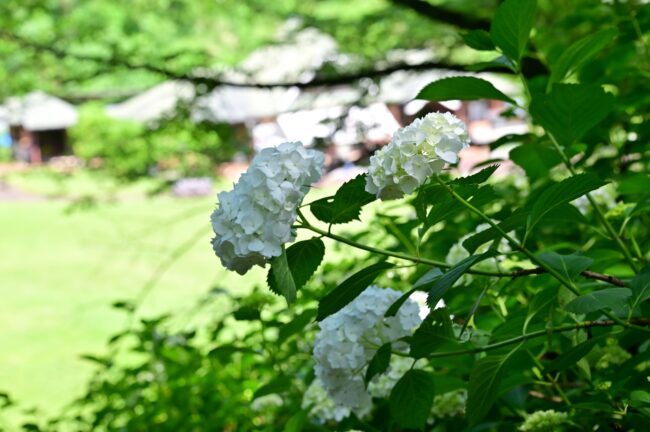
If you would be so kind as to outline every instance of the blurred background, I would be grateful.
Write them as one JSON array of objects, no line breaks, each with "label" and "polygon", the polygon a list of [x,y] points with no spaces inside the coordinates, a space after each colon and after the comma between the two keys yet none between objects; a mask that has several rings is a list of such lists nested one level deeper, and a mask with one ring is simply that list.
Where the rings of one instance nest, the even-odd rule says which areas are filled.
[{"label": "blurred background", "polygon": [[[194,309],[198,298],[225,290],[235,297],[264,284],[265,272],[260,268],[242,277],[225,271],[211,251],[209,218],[218,191],[230,187],[258,150],[287,141],[300,141],[326,153],[326,174],[314,193],[323,195],[340,183],[362,172],[371,153],[389,141],[394,130],[431,111],[450,111],[468,123],[472,144],[458,169],[465,174],[478,164],[507,158],[508,145],[492,151],[486,144],[509,134],[525,134],[529,125],[520,113],[499,101],[451,101],[439,104],[414,99],[424,84],[449,75],[478,74],[515,99],[521,99],[521,89],[493,52],[467,48],[460,35],[470,30],[487,29],[498,0],[274,0],[1,0],[0,5],[0,207],[0,391],[6,399],[53,413],[80,394],[93,369],[91,353],[105,351],[106,339],[129,324],[124,309],[143,317],[169,313],[183,325],[203,319]],[[592,29],[611,17],[608,2],[577,0],[576,13],[590,15]],[[589,29],[575,26],[575,16],[568,13],[559,20],[569,40]],[[523,67],[532,79],[546,69],[533,55]],[[563,2],[540,1],[541,23]],[[208,314],[220,313],[219,303]],[[552,46],[540,49],[553,55]]]}]

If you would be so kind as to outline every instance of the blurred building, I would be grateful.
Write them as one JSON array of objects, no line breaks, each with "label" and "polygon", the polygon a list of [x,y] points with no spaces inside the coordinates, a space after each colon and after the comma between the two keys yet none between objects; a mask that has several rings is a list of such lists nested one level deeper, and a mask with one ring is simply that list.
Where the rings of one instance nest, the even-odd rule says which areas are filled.
[{"label": "blurred building", "polygon": [[[515,115],[506,120],[499,114],[510,107],[499,101],[453,101],[437,103],[414,99],[422,88],[432,81],[450,76],[477,75],[489,81],[503,92],[516,98],[521,91],[517,84],[494,74],[475,74],[444,70],[396,72],[377,80],[363,79],[356,83],[316,88],[285,87],[281,86],[264,87],[264,84],[309,82],[324,70],[336,70],[341,74],[347,69],[355,69],[355,59],[338,51],[336,43],[331,37],[314,29],[305,29],[285,37],[283,42],[258,49],[246,58],[236,69],[219,71],[199,70],[196,74],[232,83],[201,91],[188,82],[174,81],[165,82],[127,100],[108,108],[108,113],[117,118],[154,125],[166,116],[172,115],[178,106],[189,108],[189,114],[194,120],[229,124],[238,131],[237,136],[244,137],[252,149],[257,150],[287,141],[302,141],[305,145],[318,147],[326,152],[329,169],[363,160],[376,149],[388,142],[396,129],[429,112],[436,111],[451,111],[467,123],[473,143],[484,144],[508,133],[524,132],[527,124]],[[391,53],[390,62],[418,64],[431,59],[433,54],[427,50],[404,50]],[[246,86],[251,82],[262,84],[256,87]]]},{"label": "blurred building", "polygon": [[23,162],[36,164],[47,161],[51,158],[69,153],[67,129],[76,124],[78,120],[77,112],[74,106],[60,99],[42,92],[34,92],[22,97],[14,97],[7,99],[2,110],[0,110],[0,116],[9,127],[13,154],[16,159]]}]

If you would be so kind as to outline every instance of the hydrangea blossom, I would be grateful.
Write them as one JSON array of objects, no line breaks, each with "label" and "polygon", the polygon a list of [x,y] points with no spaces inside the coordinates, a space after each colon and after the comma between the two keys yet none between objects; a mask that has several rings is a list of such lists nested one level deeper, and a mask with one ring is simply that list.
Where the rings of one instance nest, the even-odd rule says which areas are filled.
[{"label": "hydrangea blossom", "polygon": [[[321,321],[314,347],[314,357],[316,361],[316,375],[334,402],[340,406],[347,407],[359,417],[368,414],[371,408],[371,394],[365,388],[363,380],[367,366],[379,347],[391,341],[395,349],[406,349],[406,344],[397,340],[410,334],[421,322],[418,304],[408,299],[394,317],[384,317],[386,310],[403,294],[394,290],[370,286],[353,301],[334,314]],[[375,391],[377,397],[383,397],[401,376],[399,360],[395,360],[386,378],[381,379],[376,377],[369,386],[369,391]]]},{"label": "hydrangea blossom", "polygon": [[303,395],[303,399],[301,405],[302,409],[308,410],[309,416],[316,421],[321,424],[331,420],[339,422],[350,415],[350,408],[336,404],[328,395],[322,383],[319,379],[314,379]]},{"label": "hydrangea blossom", "polygon": [[424,117],[416,120],[409,125],[396,131],[390,143],[375,153],[370,159],[370,165],[367,177],[366,191],[383,200],[398,199],[411,192],[426,181],[432,174],[440,172],[446,163],[456,163],[458,159],[458,153],[469,145],[469,137],[465,124],[451,113],[430,113]]},{"label": "hydrangea blossom", "polygon": [[231,191],[218,194],[219,205],[210,218],[216,237],[212,240],[213,249],[225,267],[241,274],[245,273],[254,265],[264,266],[268,259],[281,255],[283,244],[292,241],[296,236],[291,228],[296,219],[296,211],[308,190],[309,185],[320,178],[324,161],[324,154],[318,151],[305,149],[300,142],[283,143],[276,148],[266,148],[256,155],[246,173],[242,175]]},{"label": "hydrangea blossom", "polygon": [[467,390],[463,389],[459,389],[435,396],[430,416],[429,423],[435,423],[435,418],[458,417],[463,416],[465,413],[467,397]]},{"label": "hydrangea blossom", "polygon": [[544,411],[537,411],[527,416],[525,421],[519,426],[518,430],[526,432],[550,432],[558,430],[558,426],[564,423],[568,420],[568,413],[560,412],[553,410],[546,410]]}]

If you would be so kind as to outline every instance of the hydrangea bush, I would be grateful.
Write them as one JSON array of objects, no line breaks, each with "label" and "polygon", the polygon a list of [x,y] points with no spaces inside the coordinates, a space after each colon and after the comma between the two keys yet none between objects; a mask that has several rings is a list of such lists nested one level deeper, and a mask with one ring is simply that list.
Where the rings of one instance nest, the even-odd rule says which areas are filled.
[{"label": "hydrangea bush", "polygon": [[[119,368],[111,358],[92,358],[100,367],[87,392],[69,414],[72,427],[61,430],[394,431],[646,431],[650,422],[650,250],[650,136],[647,93],[647,39],[640,30],[650,28],[650,13],[631,8],[634,2],[594,2],[564,11],[563,18],[549,22],[548,5],[529,0],[506,0],[499,3],[489,31],[475,30],[462,35],[464,42],[494,59],[471,68],[501,70],[520,80],[523,95],[512,98],[477,76],[448,77],[428,84],[416,97],[429,101],[495,99],[510,104],[502,116],[523,115],[530,124],[530,133],[503,136],[490,144],[491,149],[510,147],[507,157],[476,166],[471,175],[461,176],[454,168],[469,143],[466,125],[449,113],[432,113],[397,131],[389,144],[372,155],[368,172],[344,184],[331,196],[305,200],[311,184],[320,178],[324,155],[293,142],[260,153],[231,191],[221,193],[211,220],[215,235],[212,246],[225,268],[244,274],[255,266],[266,267],[268,288],[218,305],[215,317],[232,307],[232,312],[199,329],[173,331],[168,318],[140,321],[135,328],[110,342],[140,361]],[[53,427],[30,425],[31,430],[60,430]]]},{"label": "hydrangea bush", "polygon": [[[316,332],[310,344],[312,374],[300,405],[303,409],[291,419],[306,428],[378,430],[642,430],[650,423],[648,300],[650,296],[649,238],[650,180],[646,158],[648,133],[640,131],[645,115],[625,116],[636,108],[617,103],[625,88],[614,69],[595,77],[588,68],[600,56],[606,56],[618,30],[606,29],[580,38],[560,51],[547,51],[543,40],[535,39],[550,73],[530,79],[524,75],[536,13],[536,1],[506,0],[498,8],[489,32],[476,30],[462,36],[473,49],[499,52],[500,57],[476,68],[501,67],[520,78],[524,96],[514,99],[476,76],[449,77],[429,84],[416,96],[429,101],[491,99],[504,101],[530,120],[531,133],[500,137],[491,148],[511,144],[509,178],[497,172],[501,160],[477,166],[472,175],[460,177],[453,168],[470,142],[466,125],[451,113],[431,113],[396,131],[390,142],[371,157],[368,172],[342,185],[334,195],[302,204],[308,185],[318,179],[323,156],[294,142],[259,155],[231,192],[222,193],[213,217],[214,249],[226,267],[243,273],[252,266],[269,264],[267,283],[273,293],[284,296],[290,309],[308,307],[311,317],[298,325]],[[313,291],[327,248],[362,251],[353,262],[355,268],[328,288]],[[622,129],[627,139],[618,144],[602,133],[609,128]],[[345,224],[360,219],[367,223],[367,230],[346,229]],[[291,244],[299,231],[302,240]],[[318,328],[309,326],[313,316]]]}]

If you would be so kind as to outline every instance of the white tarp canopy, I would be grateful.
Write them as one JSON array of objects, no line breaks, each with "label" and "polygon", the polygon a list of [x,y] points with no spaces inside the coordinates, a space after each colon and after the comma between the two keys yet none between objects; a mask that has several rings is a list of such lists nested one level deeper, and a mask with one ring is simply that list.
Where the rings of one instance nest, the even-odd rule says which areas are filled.
[{"label": "white tarp canopy", "polygon": [[65,129],[75,125],[78,120],[78,116],[76,108],[71,104],[61,99],[42,92],[34,92],[22,97],[12,97],[7,100],[5,107],[7,113],[8,123],[13,126],[21,126],[25,129],[31,131],[37,131],[61,129]]}]

